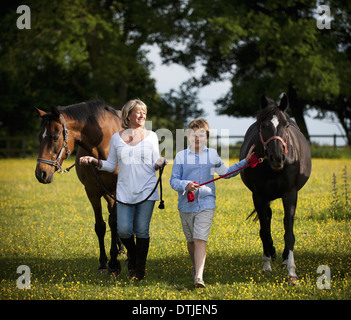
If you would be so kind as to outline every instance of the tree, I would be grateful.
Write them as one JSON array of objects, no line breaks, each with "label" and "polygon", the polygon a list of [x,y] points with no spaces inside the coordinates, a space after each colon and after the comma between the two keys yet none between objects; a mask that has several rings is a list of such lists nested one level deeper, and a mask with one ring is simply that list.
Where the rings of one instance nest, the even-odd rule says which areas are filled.
[{"label": "tree", "polygon": [[334,54],[331,58],[337,69],[339,78],[339,93],[338,95],[324,100],[316,98],[311,100],[311,106],[315,107],[319,112],[319,118],[325,117],[327,111],[330,111],[339,121],[346,134],[348,142],[348,145],[351,145],[351,84],[350,80],[351,76],[351,18],[350,14],[351,10],[351,3],[339,0],[327,1],[327,5],[331,8],[333,20],[331,22],[331,29],[323,34],[323,40],[325,41],[325,45],[334,48]]},{"label": "tree", "polygon": [[183,14],[184,20],[173,33],[182,37],[182,45],[175,46],[181,40],[170,37],[168,42],[163,41],[162,52],[165,61],[180,63],[189,68],[201,61],[206,70],[201,78],[194,80],[194,85],[203,85],[226,78],[231,78],[232,86],[230,91],[216,102],[219,106],[216,112],[238,117],[255,115],[258,108],[259,97],[263,93],[276,99],[282,91],[288,94],[291,114],[308,139],[308,132],[304,117],[305,112],[312,108],[318,108],[321,112],[332,111],[337,115],[345,130],[349,134],[349,129],[345,129],[345,118],[350,128],[350,91],[347,83],[350,60],[349,52],[350,34],[350,23],[348,15],[350,4],[346,5],[343,1],[329,1],[330,8],[335,8],[331,30],[321,30],[316,27],[317,1],[307,0],[284,1],[280,0],[260,1],[215,1],[193,0],[188,2]]},{"label": "tree", "polygon": [[[16,0],[1,10],[0,18],[2,29],[0,36],[0,115],[2,122],[1,134],[27,133],[32,132],[38,124],[34,120],[33,107],[37,106],[46,109],[53,105],[68,105],[77,102],[100,98],[120,109],[128,99],[139,97],[149,106],[149,116],[160,114],[165,107],[171,113],[166,124],[173,125],[175,119],[181,118],[184,122],[183,115],[167,101],[171,102],[167,96],[163,98],[156,92],[155,81],[150,75],[151,63],[147,60],[144,45],[154,43],[160,28],[171,28],[169,21],[177,20],[177,13],[182,1],[170,0],[163,1],[107,0],[66,0],[50,2],[43,0],[35,0],[25,2],[31,10],[31,29],[17,29],[16,22],[19,16],[15,11],[20,4]],[[189,117],[202,111],[193,103],[188,111]],[[170,95],[176,96],[174,92]]]}]

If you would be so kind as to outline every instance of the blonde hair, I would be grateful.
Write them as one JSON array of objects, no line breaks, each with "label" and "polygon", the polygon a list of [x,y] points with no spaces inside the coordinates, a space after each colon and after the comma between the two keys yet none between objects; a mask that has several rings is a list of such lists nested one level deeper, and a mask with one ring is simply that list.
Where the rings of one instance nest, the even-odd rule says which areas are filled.
[{"label": "blonde hair", "polygon": [[122,127],[125,129],[129,128],[129,120],[128,118],[132,111],[133,111],[134,107],[138,106],[144,110],[146,112],[147,112],[147,108],[146,104],[139,99],[132,99],[134,100],[129,100],[122,108]]},{"label": "blonde hair", "polygon": [[209,134],[210,128],[208,122],[203,118],[198,118],[191,121],[188,126],[188,129],[194,130],[195,129],[204,129],[206,131],[207,139],[209,138]]}]

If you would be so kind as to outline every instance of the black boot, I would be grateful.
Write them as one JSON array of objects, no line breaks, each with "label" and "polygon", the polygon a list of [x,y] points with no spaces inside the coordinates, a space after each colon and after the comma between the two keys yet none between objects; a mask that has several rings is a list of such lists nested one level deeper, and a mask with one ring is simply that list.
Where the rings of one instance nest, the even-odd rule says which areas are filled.
[{"label": "black boot", "polygon": [[136,260],[137,262],[136,255],[136,245],[134,239],[134,235],[133,235],[129,238],[121,238],[121,240],[123,244],[126,248],[127,250],[127,257],[128,257],[127,261],[127,265],[129,272],[130,277],[134,277],[136,273]]},{"label": "black boot", "polygon": [[147,256],[148,255],[149,243],[150,238],[136,238],[136,277],[138,280],[142,280],[145,276],[145,268]]}]

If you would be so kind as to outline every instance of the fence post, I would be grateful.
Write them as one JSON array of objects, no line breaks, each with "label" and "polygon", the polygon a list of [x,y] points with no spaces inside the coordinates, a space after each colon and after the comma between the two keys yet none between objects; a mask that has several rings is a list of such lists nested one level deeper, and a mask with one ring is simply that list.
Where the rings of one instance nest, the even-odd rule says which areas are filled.
[{"label": "fence post", "polygon": [[8,155],[10,155],[11,158],[13,155],[12,151],[11,140],[9,139],[7,140],[6,141],[6,151]]},{"label": "fence post", "polygon": [[22,153],[21,151],[22,155],[22,158],[25,158],[26,156],[26,139],[23,135],[22,140]]},{"label": "fence post", "polygon": [[333,144],[335,150],[337,146],[336,143],[337,136],[335,133],[333,136]]}]

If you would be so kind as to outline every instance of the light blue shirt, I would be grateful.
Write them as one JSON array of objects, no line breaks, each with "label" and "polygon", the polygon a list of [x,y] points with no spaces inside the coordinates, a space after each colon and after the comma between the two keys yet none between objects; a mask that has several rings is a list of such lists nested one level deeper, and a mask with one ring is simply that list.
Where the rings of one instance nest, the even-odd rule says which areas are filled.
[{"label": "light blue shirt", "polygon": [[[205,146],[200,154],[191,151],[190,147],[177,153],[174,161],[170,183],[171,187],[178,192],[178,209],[184,212],[198,212],[209,209],[214,209],[216,196],[215,193],[215,182],[202,186],[194,192],[195,196],[195,200],[192,202],[188,202],[187,197],[187,192],[185,188],[189,182],[193,182],[195,181],[200,184],[213,179],[215,171],[219,176],[236,170],[248,164],[245,159],[235,164],[228,169],[219,156],[216,150]],[[240,172],[237,172],[225,178],[230,178],[235,176]]]}]

